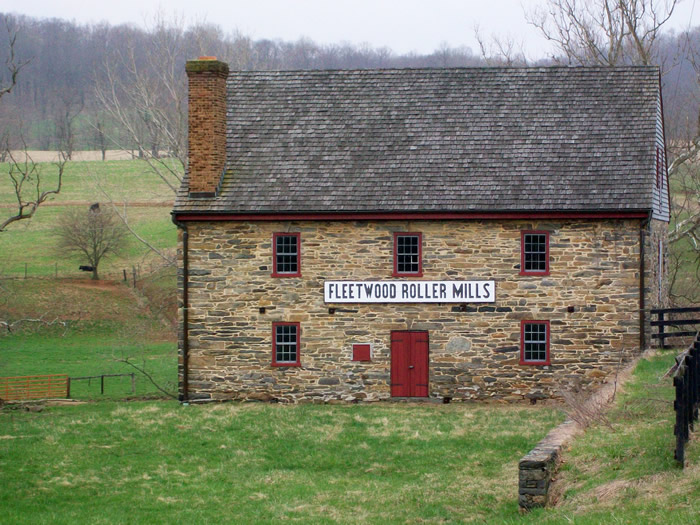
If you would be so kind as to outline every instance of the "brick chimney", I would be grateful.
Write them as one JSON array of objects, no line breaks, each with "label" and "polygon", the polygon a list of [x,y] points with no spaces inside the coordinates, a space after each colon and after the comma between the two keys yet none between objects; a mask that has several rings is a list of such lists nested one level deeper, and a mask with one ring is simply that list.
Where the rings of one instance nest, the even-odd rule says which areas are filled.
[{"label": "brick chimney", "polygon": [[188,150],[189,194],[190,198],[210,198],[215,196],[225,167],[226,157],[226,81],[229,71],[228,65],[214,57],[200,57],[196,60],[187,61],[186,70],[189,85],[188,102]]}]

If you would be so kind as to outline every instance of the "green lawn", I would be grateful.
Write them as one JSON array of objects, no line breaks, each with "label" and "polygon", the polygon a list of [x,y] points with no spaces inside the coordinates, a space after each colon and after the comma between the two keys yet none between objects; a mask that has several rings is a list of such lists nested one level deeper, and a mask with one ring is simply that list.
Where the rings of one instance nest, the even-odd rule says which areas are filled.
[{"label": "green lawn", "polygon": [[517,517],[517,461],[562,417],[557,411],[547,407],[455,405],[376,405],[342,406],[243,404],[180,406],[173,402],[115,404],[107,402],[76,407],[54,407],[37,414],[7,410],[0,414],[3,437],[0,441],[0,505],[6,522],[59,523],[268,523],[292,520],[304,523],[397,523],[486,521],[496,518]]}]

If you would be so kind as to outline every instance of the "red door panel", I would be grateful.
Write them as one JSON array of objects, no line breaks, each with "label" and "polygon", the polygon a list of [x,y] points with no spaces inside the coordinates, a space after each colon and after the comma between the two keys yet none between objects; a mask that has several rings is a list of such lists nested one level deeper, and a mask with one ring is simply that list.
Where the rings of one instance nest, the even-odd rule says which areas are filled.
[{"label": "red door panel", "polygon": [[396,331],[391,333],[391,396],[396,397],[428,397],[429,362],[428,332],[402,332]]},{"label": "red door panel", "polygon": [[429,370],[428,363],[428,332],[413,332],[411,340],[411,366],[414,367],[409,369],[411,376],[411,397],[428,397],[428,374]]},{"label": "red door panel", "polygon": [[410,385],[408,372],[409,368],[410,333],[404,332],[391,332],[391,393],[392,397],[406,397],[410,396]]}]

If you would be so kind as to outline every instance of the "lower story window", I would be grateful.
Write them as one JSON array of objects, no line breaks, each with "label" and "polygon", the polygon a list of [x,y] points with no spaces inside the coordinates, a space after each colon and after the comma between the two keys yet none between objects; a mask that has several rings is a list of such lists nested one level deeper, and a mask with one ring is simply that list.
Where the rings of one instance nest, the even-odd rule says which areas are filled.
[{"label": "lower story window", "polygon": [[549,344],[550,340],[550,326],[549,321],[527,321],[523,320],[521,323],[521,347],[520,364],[550,365],[550,360]]},{"label": "lower story window", "polygon": [[273,353],[272,366],[300,366],[300,328],[299,323],[281,323],[273,323]]}]

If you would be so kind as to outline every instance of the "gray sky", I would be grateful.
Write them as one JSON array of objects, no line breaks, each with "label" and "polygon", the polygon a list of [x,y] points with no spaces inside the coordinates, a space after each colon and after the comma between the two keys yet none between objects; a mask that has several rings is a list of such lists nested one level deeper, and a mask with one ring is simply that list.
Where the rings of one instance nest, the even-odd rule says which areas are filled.
[{"label": "gray sky", "polygon": [[[203,21],[221,26],[226,33],[238,31],[255,39],[265,38],[293,41],[305,36],[321,44],[348,42],[354,44],[369,44],[374,47],[387,47],[398,53],[430,53],[445,43],[452,47],[468,46],[477,54],[478,46],[474,36],[474,26],[478,25],[482,34],[487,37],[493,34],[511,37],[522,44],[529,59],[545,56],[550,48],[535,29],[525,23],[523,12],[543,4],[543,0],[283,0],[135,0],[12,0],[12,6],[0,4],[0,10],[44,18],[62,18],[82,23],[106,21],[112,24],[131,23],[145,27],[159,10],[168,17],[176,14],[188,21]],[[700,25],[700,0],[682,0],[669,24],[670,29],[681,30]]]}]

